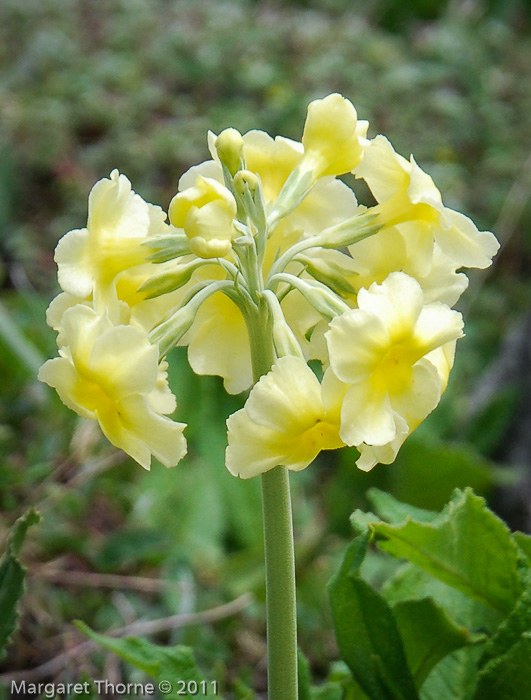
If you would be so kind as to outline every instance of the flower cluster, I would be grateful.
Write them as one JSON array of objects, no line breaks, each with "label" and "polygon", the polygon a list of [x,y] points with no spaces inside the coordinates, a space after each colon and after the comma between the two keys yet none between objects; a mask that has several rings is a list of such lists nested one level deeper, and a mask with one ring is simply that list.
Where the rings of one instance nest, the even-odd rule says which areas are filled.
[{"label": "flower cluster", "polygon": [[[367,139],[368,122],[358,120],[354,106],[338,93],[310,103],[301,143],[255,130],[242,135],[232,128],[208,137],[212,159],[191,168],[181,178],[167,215],[132,192],[129,181],[117,172],[96,184],[90,195],[88,228],[67,233],[55,252],[62,292],[50,305],[48,321],[58,332],[59,358],[46,362],[39,377],[57,389],[63,401],[81,415],[98,420],[108,439],[148,468],[151,453],[169,467],[185,455],[184,426],[166,417],[176,406],[166,380],[166,355],[175,344],[186,345],[193,372],[222,376],[227,392],[239,393],[252,387],[244,407],[228,418],[227,469],[245,479],[281,465],[293,470],[304,469],[320,451],[348,445],[359,449],[358,466],[366,471],[379,462],[391,463],[405,439],[439,403],[452,367],[456,341],[464,333],[461,315],[451,308],[469,283],[461,268],[486,268],[499,247],[493,234],[479,231],[469,218],[446,207],[432,179],[413,161],[398,155],[384,136]],[[348,173],[365,180],[377,203],[370,208],[359,204],[352,190],[338,177]],[[319,378],[308,365],[309,359],[320,362]]]},{"label": "flower cluster", "polygon": [[48,323],[58,332],[59,357],[46,362],[40,369],[38,378],[56,389],[62,401],[81,416],[97,420],[109,441],[126,452],[145,468],[149,468],[152,453],[166,466],[173,466],[186,454],[186,443],[183,434],[184,425],[166,417],[176,409],[175,398],[168,386],[165,360],[160,360],[158,348],[149,341],[148,332],[152,324],[160,322],[177,301],[168,297],[153,306],[138,289],[140,281],[153,273],[152,264],[146,261],[149,251],[144,244],[152,237],[164,234],[168,228],[165,215],[160,208],[147,203],[131,190],[131,184],[125,176],[112,171],[110,178],[99,181],[90,192],[87,228],[68,232],[59,242],[55,256],[62,293],[52,301],[47,314]]}]

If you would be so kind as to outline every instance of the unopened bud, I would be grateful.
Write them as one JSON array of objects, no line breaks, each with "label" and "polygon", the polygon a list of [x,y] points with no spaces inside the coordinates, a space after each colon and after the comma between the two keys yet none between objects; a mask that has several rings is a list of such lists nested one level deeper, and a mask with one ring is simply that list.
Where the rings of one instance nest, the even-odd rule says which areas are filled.
[{"label": "unopened bud", "polygon": [[234,177],[234,189],[237,195],[243,196],[248,190],[252,197],[260,185],[260,183],[258,176],[250,170],[241,170]]},{"label": "unopened bud", "polygon": [[378,216],[372,213],[372,209],[367,210],[360,206],[359,213],[347,220],[324,230],[316,236],[312,238],[313,247],[320,247],[328,249],[333,248],[341,248],[350,246],[366,238],[376,234],[382,229],[382,225],[378,223]]},{"label": "unopened bud", "polygon": [[233,181],[234,193],[247,215],[254,224],[258,231],[264,231],[266,226],[266,222],[265,203],[262,188],[261,181],[258,175],[248,170],[240,170],[235,176]]},{"label": "unopened bud", "polygon": [[190,242],[190,251],[201,258],[209,258],[223,257],[229,253],[231,248],[231,241],[234,234],[233,220],[237,213],[237,204],[231,192],[225,186],[213,179],[199,175],[196,180],[195,185],[180,192],[172,199],[169,209],[170,222],[177,227],[182,227]]},{"label": "unopened bud", "polygon": [[235,128],[227,128],[216,138],[215,145],[218,155],[222,164],[226,167],[230,174],[234,177],[237,172],[245,166],[244,161],[243,150],[244,144],[242,135]]},{"label": "unopened bud", "polygon": [[271,229],[275,227],[280,219],[290,214],[303,200],[310,192],[315,182],[311,172],[307,172],[303,170],[298,166],[290,174],[284,184],[275,203],[273,210],[269,217],[268,222]]},{"label": "unopened bud", "polygon": [[151,237],[141,244],[155,251],[146,258],[147,261],[158,264],[171,260],[190,253],[190,243],[188,238],[184,232],[174,230],[172,232]]}]

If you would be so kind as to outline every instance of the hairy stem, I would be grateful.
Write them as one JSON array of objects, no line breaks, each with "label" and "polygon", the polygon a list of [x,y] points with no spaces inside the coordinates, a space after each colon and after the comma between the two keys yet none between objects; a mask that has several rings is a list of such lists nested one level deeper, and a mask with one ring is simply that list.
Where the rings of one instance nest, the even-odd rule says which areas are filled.
[{"label": "hairy stem", "polygon": [[[268,659],[268,700],[297,700],[297,646],[295,568],[291,503],[288,470],[284,467],[276,467],[262,475],[262,499],[265,554]],[[271,368],[275,358],[274,354],[271,315],[266,299],[262,297],[256,318],[248,321],[254,377],[255,382]]]}]

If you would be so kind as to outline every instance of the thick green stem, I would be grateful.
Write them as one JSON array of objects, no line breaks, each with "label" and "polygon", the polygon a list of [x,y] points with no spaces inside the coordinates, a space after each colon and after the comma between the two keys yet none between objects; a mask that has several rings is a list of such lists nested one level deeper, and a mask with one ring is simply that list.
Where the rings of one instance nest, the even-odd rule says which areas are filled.
[{"label": "thick green stem", "polygon": [[[298,695],[297,680],[297,645],[295,567],[291,503],[288,470],[284,467],[276,467],[262,475],[262,499],[265,554],[268,657],[268,700],[297,700]],[[266,300],[262,298],[256,319],[248,320],[254,378],[255,382],[270,369],[274,361],[273,341],[271,315]]]},{"label": "thick green stem", "polygon": [[267,626],[268,652],[268,700],[297,700],[297,649],[296,602],[294,550],[290,493],[288,471],[285,467],[277,467],[262,475],[262,497],[266,574]]}]

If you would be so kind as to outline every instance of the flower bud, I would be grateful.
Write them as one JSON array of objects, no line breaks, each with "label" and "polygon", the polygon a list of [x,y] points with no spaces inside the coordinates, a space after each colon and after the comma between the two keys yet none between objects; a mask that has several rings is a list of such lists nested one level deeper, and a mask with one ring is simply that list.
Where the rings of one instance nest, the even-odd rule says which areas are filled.
[{"label": "flower bud", "polygon": [[309,104],[302,139],[304,150],[304,158],[301,166],[303,170],[312,170],[314,178],[330,175],[341,175],[354,169],[362,160],[363,152],[360,140],[366,130],[366,122],[358,123],[356,110],[350,101],[337,93],[333,93],[322,99],[315,100]]},{"label": "flower bud", "polygon": [[253,197],[260,185],[259,177],[254,173],[248,170],[242,170],[238,172],[234,178],[234,192],[240,196],[244,196],[247,191]]},{"label": "flower bud", "polygon": [[382,229],[382,225],[378,220],[378,216],[372,213],[372,209],[366,210],[359,206],[359,212],[352,217],[338,224],[325,229],[312,239],[315,247],[320,247],[328,249],[335,249],[347,247],[376,234]]},{"label": "flower bud", "polygon": [[181,256],[190,254],[190,242],[187,236],[182,232],[174,230],[170,232],[153,236],[145,241],[143,245],[155,251],[146,257],[146,261],[158,264],[177,258]]},{"label": "flower bud", "polygon": [[238,171],[245,167],[244,160],[243,149],[244,143],[242,135],[235,128],[227,128],[216,138],[215,145],[220,161],[227,169],[233,178]]},{"label": "flower bud", "polygon": [[240,170],[235,176],[233,182],[234,190],[237,198],[239,198],[245,212],[258,230],[261,231],[265,230],[266,222],[265,203],[260,178],[254,173],[248,170]]},{"label": "flower bud", "polygon": [[154,328],[149,334],[149,339],[151,343],[158,345],[160,356],[163,357],[173,348],[178,344],[181,339],[191,327],[196,315],[197,309],[195,305],[188,304],[179,309],[168,319]]},{"label": "flower bud", "polygon": [[202,258],[213,258],[226,256],[231,251],[231,242],[235,232],[233,221],[237,211],[237,207],[234,198],[228,189],[215,180],[199,175],[196,180],[195,185],[177,194],[171,201],[169,211],[170,222],[175,226],[183,228],[190,241],[191,252]]},{"label": "flower bud", "polygon": [[222,279],[221,281],[211,282],[206,285],[200,284],[193,289],[187,297],[187,301],[165,321],[153,328],[149,334],[149,339],[151,343],[158,344],[160,357],[164,357],[172,348],[176,346],[191,327],[196,317],[198,310],[201,305],[208,297],[217,292],[232,286],[232,283]]}]

